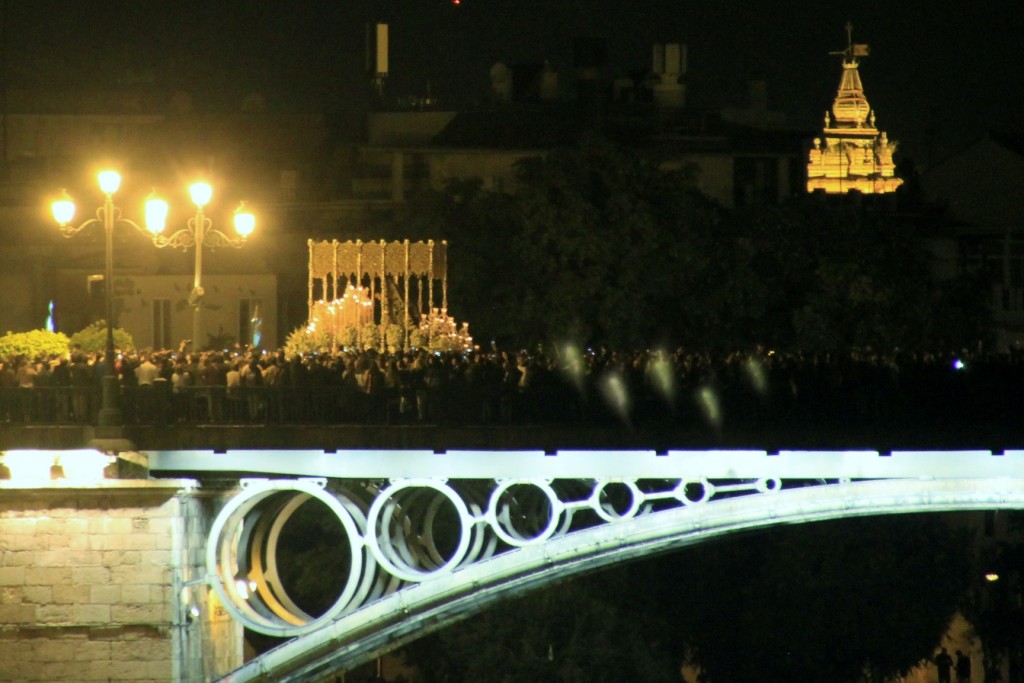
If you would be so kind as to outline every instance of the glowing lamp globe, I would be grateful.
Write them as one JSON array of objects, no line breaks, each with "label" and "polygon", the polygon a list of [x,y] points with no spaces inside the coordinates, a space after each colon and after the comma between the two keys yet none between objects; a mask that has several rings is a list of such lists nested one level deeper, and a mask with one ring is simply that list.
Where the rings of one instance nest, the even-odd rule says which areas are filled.
[{"label": "glowing lamp globe", "polygon": [[73,220],[76,208],[74,203],[70,197],[63,191],[62,196],[51,204],[51,209],[53,217],[59,225],[64,226],[68,224]]},{"label": "glowing lamp globe", "polygon": [[120,174],[112,170],[104,170],[99,173],[97,177],[100,188],[103,193],[107,195],[111,195],[117,192],[121,183],[121,178]]},{"label": "glowing lamp globe", "polygon": [[189,189],[192,201],[200,208],[209,203],[212,197],[212,186],[204,182],[197,182],[190,187]]},{"label": "glowing lamp globe", "polygon": [[253,214],[244,208],[244,203],[237,208],[234,214],[234,224],[236,232],[244,239],[248,237],[253,233],[255,226],[255,218]]},{"label": "glowing lamp globe", "polygon": [[147,201],[145,207],[145,216],[146,226],[149,231],[155,235],[159,234],[165,229],[168,212],[168,206],[167,202],[155,196],[151,196]]}]

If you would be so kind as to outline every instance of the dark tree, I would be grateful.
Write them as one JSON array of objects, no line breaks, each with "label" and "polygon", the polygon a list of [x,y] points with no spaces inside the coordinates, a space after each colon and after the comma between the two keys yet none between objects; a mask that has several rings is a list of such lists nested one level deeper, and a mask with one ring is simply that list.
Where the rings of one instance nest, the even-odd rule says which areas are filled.
[{"label": "dark tree", "polygon": [[971,346],[987,337],[992,322],[984,301],[984,289],[969,276],[944,281],[936,278],[927,244],[916,231],[915,226],[884,210],[871,210],[850,201],[824,201],[816,197],[791,202],[784,206],[732,212],[741,260],[757,284],[752,298],[759,306],[745,309],[746,315],[762,313],[746,321],[746,326],[760,343],[814,351],[829,351],[868,347],[887,352],[895,348],[935,350]]},{"label": "dark tree", "polygon": [[521,162],[515,196],[481,190],[480,183],[456,182],[441,193],[427,193],[417,198],[398,221],[416,234],[429,230],[450,240],[450,299],[455,309],[491,338],[514,339],[522,345],[557,342],[603,343],[615,346],[644,346],[657,339],[706,338],[721,320],[716,288],[728,280],[731,238],[717,229],[719,211],[697,191],[692,177],[686,172],[664,172],[650,159],[594,139],[577,148],[560,150]]},{"label": "dark tree", "polygon": [[399,214],[392,232],[395,238],[418,240],[448,240],[449,294],[450,313],[460,321],[471,322],[477,342],[485,345],[492,339],[528,341],[520,336],[516,327],[525,284],[511,244],[520,229],[514,197],[502,193],[486,191],[479,180],[452,180],[441,192],[427,191],[412,197]]},{"label": "dark tree", "polygon": [[523,315],[533,328],[539,327],[545,340],[571,340],[579,343],[602,342],[613,346],[641,348],[660,339],[705,338],[720,305],[715,296],[730,270],[728,264],[730,237],[718,231],[719,211],[697,191],[693,177],[686,171],[664,172],[652,159],[592,139],[576,150],[561,150],[521,165],[522,187],[517,197],[522,229],[513,246],[523,269],[524,290]]},{"label": "dark tree", "polygon": [[407,237],[449,239],[449,300],[456,318],[471,322],[479,341],[513,340],[520,346],[573,343],[628,348],[683,345],[700,349],[729,349],[760,344],[786,349],[828,351],[870,347],[879,351],[972,347],[986,338],[992,322],[979,282],[968,278],[937,281],[928,247],[915,226],[866,199],[804,197],[779,206],[724,210],[701,194],[690,170],[667,171],[652,157],[591,137],[579,145],[521,161],[515,195],[484,190],[479,182],[455,181],[443,192],[428,192],[411,201],[397,222]]}]

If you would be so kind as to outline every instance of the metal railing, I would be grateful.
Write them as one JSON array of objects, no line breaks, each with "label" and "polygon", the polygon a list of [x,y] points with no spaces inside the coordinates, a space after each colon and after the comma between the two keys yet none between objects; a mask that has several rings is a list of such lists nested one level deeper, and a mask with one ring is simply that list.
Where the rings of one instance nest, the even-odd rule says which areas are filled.
[{"label": "metal railing", "polygon": [[[541,424],[637,428],[653,426],[698,428],[713,432],[800,429],[835,430],[849,434],[864,430],[957,429],[981,425],[1024,437],[1024,423],[1017,415],[1021,385],[1015,372],[989,373],[981,383],[955,373],[938,374],[919,382],[830,385],[826,382],[777,382],[758,392],[747,383],[693,383],[682,386],[668,399],[649,387],[631,384],[618,402],[609,400],[596,384],[583,389],[563,381],[539,381],[525,388],[499,384],[448,383],[440,386],[388,387],[369,394],[347,385],[225,387],[197,386],[173,390],[169,382],[159,381],[151,386],[121,386],[121,401],[124,424],[144,426],[201,425],[391,425],[424,424],[522,426]],[[100,403],[100,387],[72,387],[0,388],[0,423],[34,425],[96,425]]]},{"label": "metal railing", "polygon": [[[512,393],[488,394],[461,394],[435,389],[388,389],[372,395],[342,387],[250,387],[198,386],[172,391],[168,383],[157,383],[153,385],[121,387],[121,408],[125,424],[158,426],[180,424],[397,424],[430,423],[505,424],[526,419],[532,412],[523,409],[524,396]],[[101,404],[100,387],[68,387],[0,388],[0,423],[36,425],[96,425]]]}]

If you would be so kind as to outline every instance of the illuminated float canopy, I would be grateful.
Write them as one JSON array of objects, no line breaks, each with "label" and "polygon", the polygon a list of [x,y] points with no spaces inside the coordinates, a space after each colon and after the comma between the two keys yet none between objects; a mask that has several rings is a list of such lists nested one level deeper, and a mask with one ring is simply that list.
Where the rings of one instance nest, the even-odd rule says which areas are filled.
[{"label": "illuminated float canopy", "polygon": [[399,350],[412,348],[464,352],[474,349],[467,323],[458,324],[448,313],[447,284],[447,242],[429,240],[425,242],[395,241],[309,241],[309,322],[304,331],[307,340],[303,343],[337,350],[362,349]]},{"label": "illuminated float canopy", "polygon": [[844,194],[852,190],[867,194],[877,194],[893,192],[902,184],[902,180],[894,176],[895,165],[893,159],[896,143],[889,140],[886,133],[877,129],[875,115],[865,96],[858,69],[858,58],[869,55],[868,45],[852,43],[852,26],[847,24],[848,47],[834,54],[842,55],[842,74],[832,111],[825,113],[823,137],[815,139],[809,154],[807,191],[823,190],[830,194]]}]

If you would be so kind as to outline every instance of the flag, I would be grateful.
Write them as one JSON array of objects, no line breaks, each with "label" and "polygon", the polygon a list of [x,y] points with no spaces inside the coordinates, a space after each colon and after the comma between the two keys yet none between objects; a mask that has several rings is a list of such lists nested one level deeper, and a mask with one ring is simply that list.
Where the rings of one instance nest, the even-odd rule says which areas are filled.
[{"label": "flag", "polygon": [[853,57],[864,56],[868,56],[870,51],[869,44],[853,44]]}]

